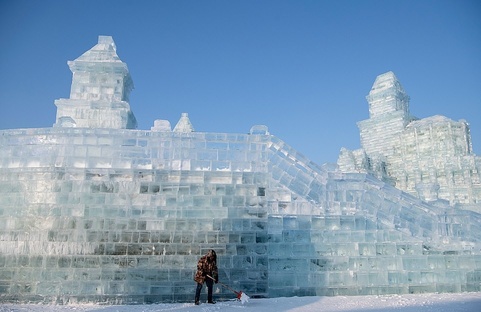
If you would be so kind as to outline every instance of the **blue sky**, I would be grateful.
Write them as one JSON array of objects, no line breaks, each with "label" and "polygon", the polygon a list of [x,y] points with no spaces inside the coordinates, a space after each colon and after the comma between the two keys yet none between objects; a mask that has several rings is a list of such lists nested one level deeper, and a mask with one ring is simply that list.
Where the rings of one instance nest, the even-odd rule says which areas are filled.
[{"label": "blue sky", "polygon": [[474,152],[481,155],[481,1],[454,0],[354,1],[182,1],[100,1],[0,0],[0,129],[51,127],[55,120],[55,99],[69,97],[71,74],[67,64],[95,45],[99,35],[111,35],[115,41],[119,57],[127,63],[135,85],[129,102],[141,129],[150,129],[155,119],[168,119],[174,127],[182,112],[187,112],[196,131],[209,132],[247,133],[253,125],[262,124],[269,126],[269,131],[318,164],[336,161],[341,146],[356,150],[360,146],[357,122],[368,118],[368,105],[365,99],[377,75],[393,70],[411,99],[410,106],[412,114],[420,118],[441,114],[454,120],[465,119],[470,123]]}]

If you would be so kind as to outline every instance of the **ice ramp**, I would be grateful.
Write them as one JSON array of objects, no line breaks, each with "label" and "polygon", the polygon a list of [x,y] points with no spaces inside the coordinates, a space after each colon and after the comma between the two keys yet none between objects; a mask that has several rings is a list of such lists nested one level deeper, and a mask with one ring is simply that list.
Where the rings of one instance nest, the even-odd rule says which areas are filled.
[{"label": "ice ramp", "polygon": [[311,162],[282,142],[274,138],[271,147],[273,151],[270,163],[273,179],[293,193],[297,200],[275,203],[269,217],[269,296],[303,295],[351,295],[397,293],[478,291],[480,278],[480,260],[481,219],[478,213],[453,208],[444,201],[426,203],[366,174],[343,173],[330,166],[319,167]]}]

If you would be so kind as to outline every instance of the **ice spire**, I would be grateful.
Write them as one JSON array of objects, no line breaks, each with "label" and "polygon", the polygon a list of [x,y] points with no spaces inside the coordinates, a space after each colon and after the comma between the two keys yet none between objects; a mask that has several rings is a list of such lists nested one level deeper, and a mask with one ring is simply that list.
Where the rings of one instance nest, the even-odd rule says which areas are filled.
[{"label": "ice spire", "polygon": [[195,131],[192,124],[191,123],[187,113],[182,113],[181,117],[178,122],[174,128],[173,132],[193,132]]}]

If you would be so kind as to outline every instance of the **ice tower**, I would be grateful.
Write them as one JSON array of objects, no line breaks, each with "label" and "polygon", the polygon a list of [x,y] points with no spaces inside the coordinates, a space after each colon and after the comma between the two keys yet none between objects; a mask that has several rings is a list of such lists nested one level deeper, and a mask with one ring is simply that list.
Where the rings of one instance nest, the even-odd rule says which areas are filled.
[{"label": "ice tower", "polygon": [[396,139],[406,126],[412,119],[409,112],[409,97],[405,92],[393,72],[388,72],[377,77],[367,98],[369,105],[369,119],[362,121],[358,123],[361,135],[361,143],[367,154],[372,155],[386,156],[385,154],[389,153],[397,142]]},{"label": "ice tower", "polygon": [[108,128],[129,129],[136,128],[137,123],[128,103],[130,93],[133,88],[133,83],[126,64],[121,61],[116,53],[116,46],[111,36],[99,36],[98,44],[75,60],[67,62],[73,74],[71,90],[69,99],[61,99],[54,101],[57,108],[56,126],[67,127]]},{"label": "ice tower", "polygon": [[[128,95],[132,85],[126,65],[117,58],[113,39],[101,36],[97,45],[70,64],[73,74],[71,98],[57,101],[57,123],[51,128],[0,130],[0,302],[57,302],[143,303],[192,301],[195,287],[193,278],[198,258],[211,248],[218,252],[219,280],[254,297],[321,295],[346,295],[481,291],[481,215],[472,211],[458,209],[441,200],[426,202],[398,189],[366,172],[342,172],[334,165],[317,165],[270,133],[265,125],[253,125],[248,133],[210,133],[195,131],[187,113],[182,114],[173,131],[169,121],[156,119],[150,130],[133,130],[135,120],[129,108]],[[411,125],[406,96],[390,73],[372,94],[372,117],[388,122],[393,128],[386,136],[393,139]],[[220,287],[214,294],[218,300],[234,298],[229,290]],[[378,106],[377,101],[386,86],[389,107]],[[386,158],[385,150],[371,144],[368,151]],[[357,166],[357,154],[353,152],[351,166]],[[366,126],[365,139],[374,138]],[[413,124],[415,130],[425,124]]]},{"label": "ice tower", "polygon": [[466,209],[481,212],[481,158],[473,153],[469,125],[465,120],[455,121],[443,116],[437,116],[421,119],[411,116],[409,112],[409,99],[393,72],[388,72],[377,77],[367,98],[369,105],[369,119],[358,122],[362,148],[353,152],[342,148],[338,162],[341,172],[368,172],[404,191],[427,201],[446,200],[452,205],[460,209]]}]

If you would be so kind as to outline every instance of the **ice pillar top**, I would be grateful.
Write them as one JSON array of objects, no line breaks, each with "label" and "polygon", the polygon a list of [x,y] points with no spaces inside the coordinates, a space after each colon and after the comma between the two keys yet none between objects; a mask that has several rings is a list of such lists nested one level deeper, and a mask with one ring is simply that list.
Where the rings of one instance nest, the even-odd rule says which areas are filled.
[{"label": "ice pillar top", "polygon": [[173,131],[176,132],[182,132],[186,133],[193,132],[195,131],[191,122],[188,116],[188,113],[182,113],[180,118]]},{"label": "ice pillar top", "polygon": [[129,129],[136,128],[137,123],[128,103],[130,93],[133,88],[133,83],[126,63],[122,62],[116,52],[116,46],[111,36],[99,36],[97,44],[73,61],[68,62],[69,67],[73,74],[71,90],[69,99],[60,99],[55,101],[57,108],[56,127],[114,128],[119,129]]}]

